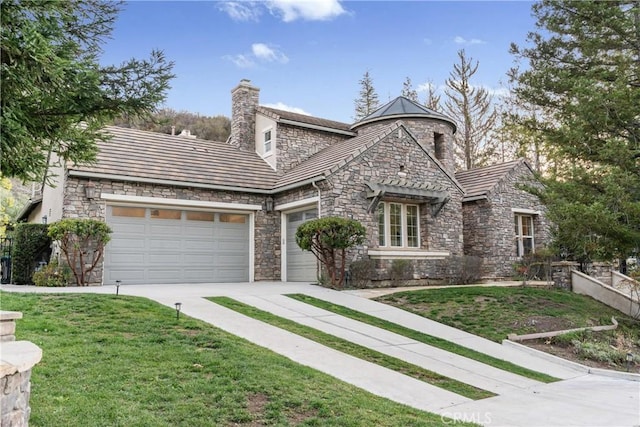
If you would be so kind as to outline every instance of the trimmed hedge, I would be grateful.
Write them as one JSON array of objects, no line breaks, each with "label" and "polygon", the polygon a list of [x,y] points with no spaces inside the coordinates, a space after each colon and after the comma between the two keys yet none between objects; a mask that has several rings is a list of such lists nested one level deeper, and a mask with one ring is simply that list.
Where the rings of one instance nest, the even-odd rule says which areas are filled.
[{"label": "trimmed hedge", "polygon": [[13,244],[11,257],[12,265],[12,283],[19,285],[33,285],[32,276],[41,261],[48,262],[50,257],[52,240],[48,235],[48,226],[45,224],[22,223],[15,225]]}]

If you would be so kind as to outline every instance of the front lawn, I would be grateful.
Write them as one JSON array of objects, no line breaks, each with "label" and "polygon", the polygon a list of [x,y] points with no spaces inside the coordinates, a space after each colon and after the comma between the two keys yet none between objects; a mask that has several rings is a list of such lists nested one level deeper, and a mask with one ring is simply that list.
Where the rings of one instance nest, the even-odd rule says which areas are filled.
[{"label": "front lawn", "polygon": [[43,360],[33,369],[30,426],[233,426],[288,425],[327,426],[435,426],[448,424],[440,416],[419,411],[373,395],[292,361],[199,321],[183,316],[177,321],[173,310],[142,298],[109,295],[19,294],[2,292],[0,296],[2,310],[22,311],[25,317],[17,322],[17,339],[32,341],[43,349]]},{"label": "front lawn", "polygon": [[575,334],[558,338],[522,342],[528,345],[592,366],[626,370],[625,356],[629,351],[635,356],[630,370],[638,371],[640,367],[640,322],[589,297],[558,289],[523,287],[457,287],[403,292],[382,296],[377,300],[489,339],[500,342],[510,333],[525,334],[611,324],[611,318],[615,317],[620,326],[614,331]]}]

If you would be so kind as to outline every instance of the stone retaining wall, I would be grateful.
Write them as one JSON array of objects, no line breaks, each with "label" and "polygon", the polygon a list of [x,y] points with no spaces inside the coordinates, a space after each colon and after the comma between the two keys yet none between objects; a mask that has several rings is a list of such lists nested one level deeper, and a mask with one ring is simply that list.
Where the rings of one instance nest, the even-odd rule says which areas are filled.
[{"label": "stone retaining wall", "polygon": [[0,426],[5,427],[27,427],[31,410],[29,403],[31,385],[30,381],[32,368],[41,360],[42,350],[33,343],[26,341],[15,341],[15,320],[22,318],[22,313],[4,311],[0,313],[0,341],[2,348],[0,359]]}]

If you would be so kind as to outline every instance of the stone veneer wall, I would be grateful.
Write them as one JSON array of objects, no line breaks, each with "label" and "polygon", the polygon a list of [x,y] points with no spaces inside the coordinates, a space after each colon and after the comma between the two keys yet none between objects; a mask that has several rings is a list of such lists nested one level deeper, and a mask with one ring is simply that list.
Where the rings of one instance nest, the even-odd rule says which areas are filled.
[{"label": "stone veneer wall", "polygon": [[[451,174],[455,173],[454,142],[454,136],[452,124],[439,120],[426,118],[403,118],[401,119],[394,119],[382,120],[367,124],[357,129],[358,134],[368,133],[381,127],[386,127],[398,120],[402,121],[416,138],[434,158],[436,158]],[[442,142],[444,150],[436,156],[435,141],[435,132],[442,135]]]},{"label": "stone veneer wall", "polygon": [[[346,166],[329,177],[326,181],[318,183],[322,191],[321,200],[321,208],[324,216],[332,215],[352,218],[361,222],[367,228],[367,243],[349,252],[348,262],[368,257],[368,248],[378,248],[378,226],[376,213],[367,213],[367,208],[371,200],[366,197],[368,189],[364,183],[371,181],[379,181],[389,178],[397,179],[401,164],[408,175],[406,180],[424,182],[444,187],[451,194],[451,199],[436,217],[432,217],[429,203],[419,203],[420,211],[421,250],[447,251],[452,255],[463,255],[463,239],[461,201],[462,192],[426,155],[413,139],[404,132],[399,137],[397,132],[393,132],[373,147],[363,153]],[[437,278],[441,273],[442,261],[434,259],[411,260],[415,278]],[[377,262],[377,267],[382,277],[386,275],[393,260],[384,259]],[[404,202],[411,200],[404,198]]]},{"label": "stone veneer wall", "polygon": [[0,311],[0,341],[2,345],[2,357],[0,363],[0,423],[2,427],[27,427],[31,409],[29,405],[31,386],[30,380],[32,368],[42,359],[42,350],[33,343],[26,341],[15,341],[15,320],[22,318],[22,313],[16,312]]},{"label": "stone veneer wall", "polygon": [[349,136],[314,130],[279,123],[277,126],[277,139],[276,143],[278,156],[277,159],[277,170],[278,174],[282,175],[313,155],[322,150],[332,145],[350,138]]},{"label": "stone veneer wall", "polygon": [[[152,184],[104,180],[91,180],[95,185],[97,195],[103,193],[173,199],[207,201],[249,204],[262,204],[266,196],[262,195],[183,187],[183,188]],[[280,222],[278,214],[261,211],[255,212],[255,280],[280,280]],[[67,180],[64,197],[63,218],[92,218],[106,221],[106,202],[98,198],[91,201],[86,199],[84,189],[88,181],[87,179],[69,176]],[[99,265],[94,271],[91,283],[96,284],[101,283],[103,265]]]},{"label": "stone veneer wall", "polygon": [[465,254],[484,258],[482,275],[486,278],[512,277],[514,273],[512,265],[518,261],[515,246],[514,215],[513,208],[528,209],[542,212],[542,215],[534,215],[534,240],[535,248],[542,248],[550,243],[550,227],[545,215],[545,208],[537,197],[519,188],[523,184],[535,184],[532,180],[533,176],[525,164],[521,164],[513,170],[494,188],[489,196],[489,200],[467,202],[463,204],[464,229],[464,244]]},{"label": "stone veneer wall", "polygon": [[244,151],[255,151],[255,110],[259,103],[259,88],[252,86],[249,80],[243,79],[236,88],[232,89],[232,106],[231,129],[229,143],[234,146]]}]

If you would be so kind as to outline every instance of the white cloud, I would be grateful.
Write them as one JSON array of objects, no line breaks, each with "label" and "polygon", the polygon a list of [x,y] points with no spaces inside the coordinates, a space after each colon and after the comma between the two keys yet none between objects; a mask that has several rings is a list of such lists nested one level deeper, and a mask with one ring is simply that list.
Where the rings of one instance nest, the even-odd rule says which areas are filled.
[{"label": "white cloud", "polygon": [[240,54],[236,54],[238,55],[226,55],[222,58],[232,62],[237,66],[240,68],[248,68],[252,67],[256,64],[255,63],[251,58],[246,55]]},{"label": "white cloud", "polygon": [[233,20],[240,21],[258,21],[259,17],[261,14],[261,7],[258,2],[248,1],[239,2],[233,1],[218,2],[218,9],[228,14]]},{"label": "white cloud", "polygon": [[273,15],[280,16],[284,22],[291,22],[299,19],[313,21],[317,21],[330,20],[343,14],[346,13],[339,0],[271,0],[265,3]]},{"label": "white cloud", "polygon": [[472,45],[481,44],[485,44],[486,42],[482,40],[474,38],[468,40],[460,36],[456,36],[453,41],[457,44]]},{"label": "white cloud", "polygon": [[286,63],[290,60],[285,54],[274,48],[264,43],[253,43],[252,46],[252,53],[257,59],[262,60],[269,62],[275,62]]},{"label": "white cloud", "polygon": [[305,115],[311,115],[308,113],[300,108],[290,106],[281,102],[277,102],[279,103],[271,104],[262,104],[266,107],[292,112]]},{"label": "white cloud", "polygon": [[276,48],[264,43],[255,43],[251,45],[251,52],[242,54],[228,55],[223,56],[223,59],[230,61],[240,68],[251,68],[259,63],[276,62],[283,64],[285,64],[290,60],[287,56]]}]

